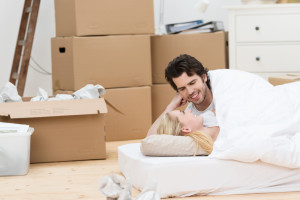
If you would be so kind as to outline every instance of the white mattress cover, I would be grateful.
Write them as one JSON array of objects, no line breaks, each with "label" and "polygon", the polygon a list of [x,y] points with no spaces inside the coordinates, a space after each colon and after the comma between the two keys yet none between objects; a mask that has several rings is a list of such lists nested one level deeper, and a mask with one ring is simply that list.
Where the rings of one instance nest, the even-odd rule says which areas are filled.
[{"label": "white mattress cover", "polygon": [[152,157],[144,156],[140,150],[140,143],[118,146],[118,160],[120,169],[126,178],[128,178],[134,187],[142,191],[154,190],[159,194],[161,198],[174,197],[181,197],[195,195],[219,195],[236,194],[259,193],[279,192],[300,191],[300,168],[296,169],[285,168],[260,162],[250,163],[245,163],[236,161],[213,159],[206,156],[174,157]]}]

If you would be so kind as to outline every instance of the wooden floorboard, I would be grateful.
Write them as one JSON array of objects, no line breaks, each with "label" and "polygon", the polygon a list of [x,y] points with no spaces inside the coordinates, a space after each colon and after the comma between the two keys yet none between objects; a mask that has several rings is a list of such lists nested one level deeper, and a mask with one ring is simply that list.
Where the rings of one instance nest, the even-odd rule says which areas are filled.
[{"label": "wooden floorboard", "polygon": [[[30,169],[28,174],[24,176],[16,176],[0,177],[0,200],[44,200],[53,199],[57,200],[76,199],[105,199],[98,191],[98,183],[101,177],[115,173],[121,174],[118,164],[117,155],[117,146],[125,144],[139,142],[139,140],[133,140],[131,141],[107,142],[107,160],[93,160],[85,161],[65,162],[49,163],[31,164]],[[252,194],[242,195],[209,196],[203,196],[179,198],[172,198],[172,200],[192,200],[196,199],[207,200],[283,200],[300,200],[300,192],[289,192],[285,193]],[[140,192],[133,188],[133,200]]]}]

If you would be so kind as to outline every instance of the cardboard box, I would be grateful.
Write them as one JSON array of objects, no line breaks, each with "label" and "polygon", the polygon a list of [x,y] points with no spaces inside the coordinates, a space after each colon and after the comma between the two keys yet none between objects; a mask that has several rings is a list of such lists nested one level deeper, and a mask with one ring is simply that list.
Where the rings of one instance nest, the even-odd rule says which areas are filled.
[{"label": "cardboard box", "polygon": [[158,36],[152,36],[151,39],[152,65],[152,82],[155,84],[168,83],[165,79],[164,72],[170,61],[181,54],[188,54],[198,59],[203,65],[205,67],[211,70],[215,69],[219,69],[228,68],[227,41],[227,33],[220,31],[221,32],[209,33],[181,34],[166,35]]},{"label": "cardboard box", "polygon": [[101,159],[106,159],[105,134],[104,128],[105,122],[104,113],[108,113],[104,99],[100,98],[101,99],[88,99],[80,100],[58,101],[32,102],[22,102],[4,103],[0,104],[0,111],[1,121],[22,124],[27,124],[34,128],[35,132],[31,138],[31,153],[30,157],[31,163],[44,162],[69,161],[74,160]]},{"label": "cardboard box", "polygon": [[149,85],[144,87],[119,88],[113,89],[107,89],[106,93],[103,97],[105,98],[107,104],[108,110],[106,117],[106,141],[130,140],[135,139],[141,139],[146,137],[148,130],[152,124],[151,113],[151,90]]},{"label": "cardboard box", "polygon": [[154,34],[154,15],[153,0],[115,0],[111,1],[97,0],[55,0],[55,10],[56,32],[56,37],[65,36],[80,36],[101,35],[124,34]]},{"label": "cardboard box", "polygon": [[53,90],[70,90],[74,91],[83,87],[87,84],[99,84],[107,88],[131,87],[151,85],[151,60],[150,39],[150,35],[126,35],[122,36],[112,36],[90,37],[78,37],[52,38],[52,78]]},{"label": "cardboard box", "polygon": [[293,82],[300,81],[300,74],[286,74],[286,75],[270,77],[268,77],[268,80],[272,85],[277,86],[275,85],[280,85]]},{"label": "cardboard box", "polygon": [[171,101],[174,96],[175,96],[176,92],[169,84],[153,84],[151,87],[152,108],[152,122],[154,122],[162,113],[166,108],[167,106]]},{"label": "cardboard box", "polygon": [[1,152],[0,161],[0,176],[21,175],[26,175],[29,169],[30,157],[30,144],[31,136],[34,131],[34,129],[32,128],[28,128],[30,129],[26,132],[1,133],[0,134],[0,154]]}]

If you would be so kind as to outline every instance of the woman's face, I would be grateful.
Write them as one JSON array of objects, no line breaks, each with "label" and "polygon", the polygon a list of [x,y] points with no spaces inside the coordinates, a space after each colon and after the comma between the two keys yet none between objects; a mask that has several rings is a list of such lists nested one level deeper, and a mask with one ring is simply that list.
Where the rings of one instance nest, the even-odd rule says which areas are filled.
[{"label": "woman's face", "polygon": [[203,117],[195,115],[190,111],[192,110],[187,111],[183,111],[176,110],[172,111],[171,111],[168,113],[171,118],[173,119],[178,118],[178,119],[181,124],[183,128],[188,128],[192,131],[197,131],[202,129],[203,127]]}]

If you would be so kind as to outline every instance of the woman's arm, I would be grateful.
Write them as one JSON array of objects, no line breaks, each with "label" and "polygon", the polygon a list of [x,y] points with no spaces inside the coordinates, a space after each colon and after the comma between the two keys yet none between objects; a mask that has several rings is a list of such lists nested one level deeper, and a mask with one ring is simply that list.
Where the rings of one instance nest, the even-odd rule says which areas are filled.
[{"label": "woman's arm", "polygon": [[154,135],[152,134],[157,134],[157,129],[159,125],[161,117],[165,114],[176,109],[177,108],[182,106],[186,104],[187,101],[183,100],[181,96],[178,94],[176,94],[171,101],[162,114],[157,118],[148,131],[147,136]]}]

